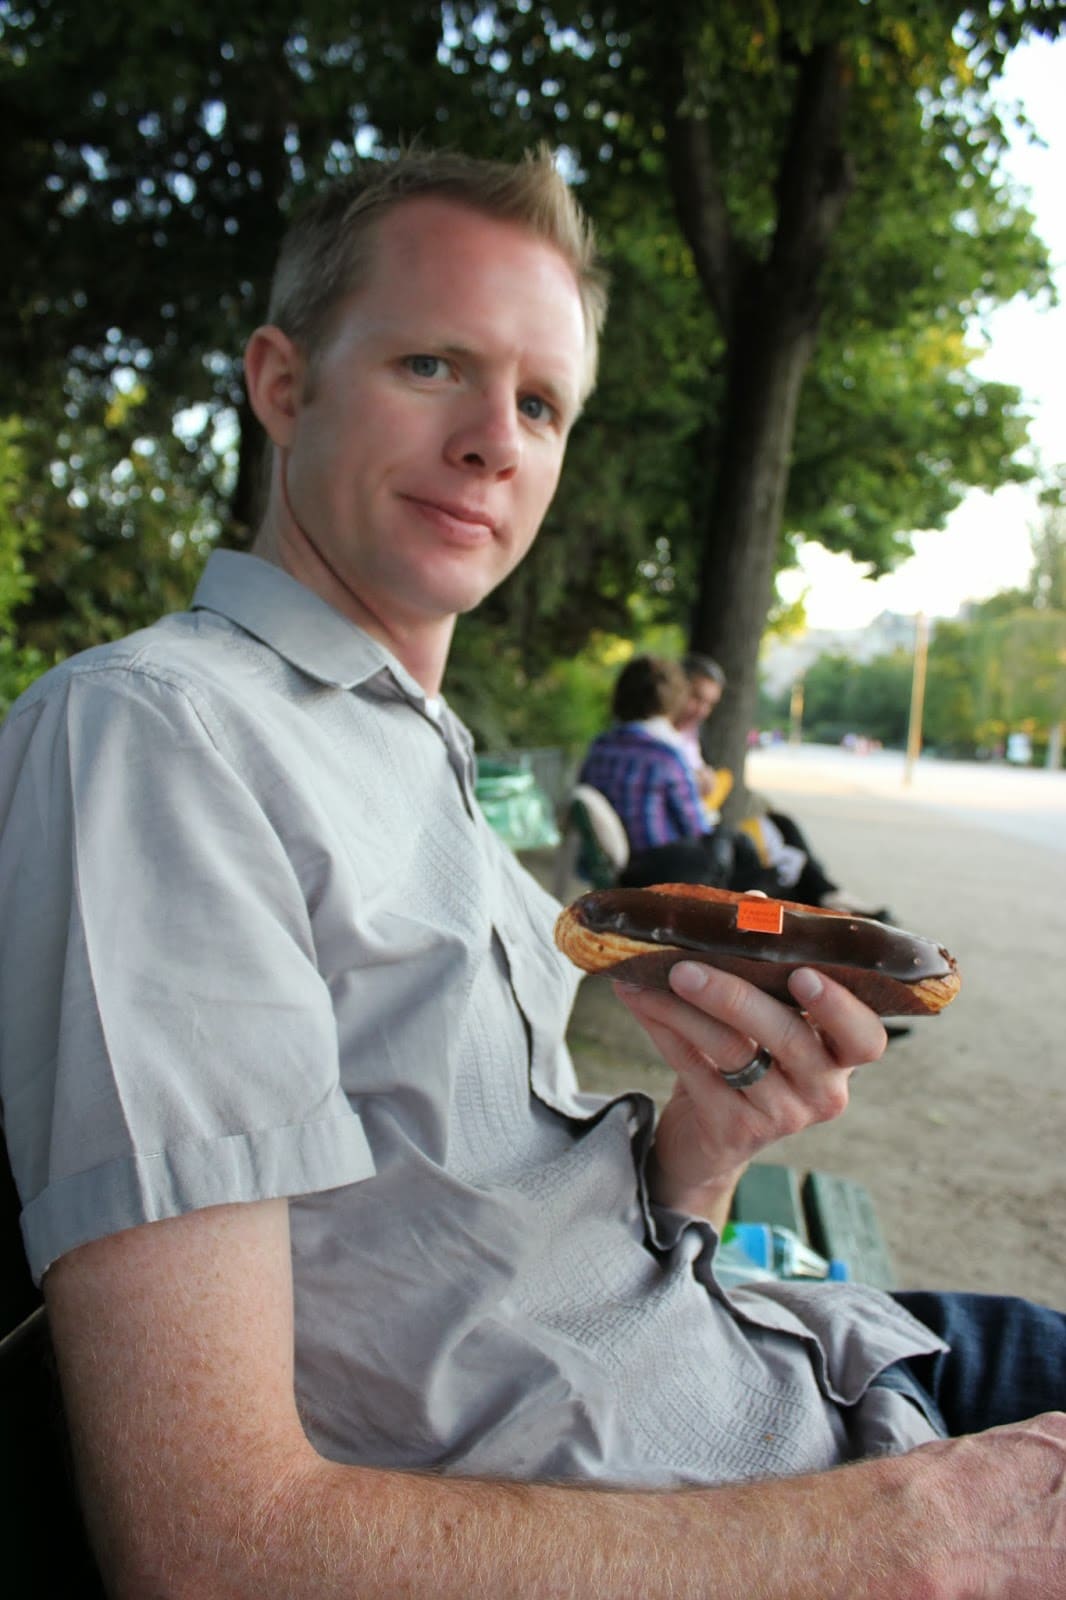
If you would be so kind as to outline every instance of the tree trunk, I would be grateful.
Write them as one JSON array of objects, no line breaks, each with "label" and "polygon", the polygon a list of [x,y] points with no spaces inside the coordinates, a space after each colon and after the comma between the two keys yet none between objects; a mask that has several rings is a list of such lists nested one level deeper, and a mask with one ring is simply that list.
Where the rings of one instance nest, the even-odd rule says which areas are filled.
[{"label": "tree trunk", "polygon": [[655,58],[667,136],[668,174],[677,214],[707,298],[726,337],[727,367],[720,436],[690,633],[692,649],[715,656],[727,673],[728,689],[705,731],[709,762],[732,769],[736,781],[724,811],[727,821],[743,814],[747,800],[743,777],[749,732],[754,724],[758,693],[757,661],[763,628],[770,608],[800,392],[816,343],[819,319],[819,284],[829,245],[852,186],[851,163],[841,141],[850,68],[836,42],[819,43],[798,57],[794,94],[775,181],[776,226],[766,259],[738,239],[730,219],[709,118],[701,113],[700,81],[706,70],[690,0],[679,0],[679,26]]},{"label": "tree trunk", "polygon": [[728,689],[705,731],[708,760],[733,771],[737,780],[726,809],[726,818],[744,813],[743,770],[749,732],[754,727],[758,692],[757,660],[764,623],[771,605],[799,395],[816,340],[817,311],[789,308],[770,271],[755,273],[756,282],[738,310],[731,342],[718,465],[702,547],[699,577],[690,630],[691,647],[717,658],[727,675]]}]

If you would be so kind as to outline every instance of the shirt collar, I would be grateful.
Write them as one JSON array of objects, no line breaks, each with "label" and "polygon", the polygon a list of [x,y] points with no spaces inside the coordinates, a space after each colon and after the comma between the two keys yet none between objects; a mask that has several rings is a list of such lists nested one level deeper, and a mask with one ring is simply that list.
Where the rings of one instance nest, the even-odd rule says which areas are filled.
[{"label": "shirt collar", "polygon": [[191,610],[206,610],[222,615],[275,651],[297,669],[322,684],[351,690],[383,672],[389,672],[406,695],[424,709],[428,698],[419,684],[384,646],[279,567],[250,554],[226,550],[212,551],[192,599]]},{"label": "shirt collar", "polygon": [[652,737],[673,747],[679,749],[683,747],[683,739],[675,725],[664,715],[659,714],[636,724]]}]

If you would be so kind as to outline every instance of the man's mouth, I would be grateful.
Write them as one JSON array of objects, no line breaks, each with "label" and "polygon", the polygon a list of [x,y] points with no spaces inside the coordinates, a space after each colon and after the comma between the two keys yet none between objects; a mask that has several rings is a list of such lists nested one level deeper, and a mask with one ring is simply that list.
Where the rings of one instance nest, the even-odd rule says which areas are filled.
[{"label": "man's mouth", "polygon": [[494,518],[484,509],[448,500],[406,494],[401,497],[444,533],[453,535],[464,542],[468,540],[472,542],[485,536],[496,537],[498,529]]}]

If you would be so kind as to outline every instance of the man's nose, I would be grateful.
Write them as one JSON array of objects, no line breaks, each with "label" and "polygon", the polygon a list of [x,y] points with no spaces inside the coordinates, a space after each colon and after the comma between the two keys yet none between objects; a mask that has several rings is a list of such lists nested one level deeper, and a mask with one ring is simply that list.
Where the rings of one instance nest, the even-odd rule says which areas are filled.
[{"label": "man's nose", "polygon": [[448,439],[445,452],[448,460],[454,465],[500,477],[513,476],[521,460],[522,440],[520,422],[513,393],[482,392],[472,397]]}]

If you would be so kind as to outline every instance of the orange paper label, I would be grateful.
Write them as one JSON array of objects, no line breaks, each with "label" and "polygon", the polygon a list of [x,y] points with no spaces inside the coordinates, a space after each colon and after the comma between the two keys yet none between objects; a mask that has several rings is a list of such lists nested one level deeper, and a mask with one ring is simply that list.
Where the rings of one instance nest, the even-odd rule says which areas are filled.
[{"label": "orange paper label", "polygon": [[783,932],[783,919],[784,909],[780,903],[758,899],[746,899],[738,903],[736,925],[738,930],[777,934]]}]

